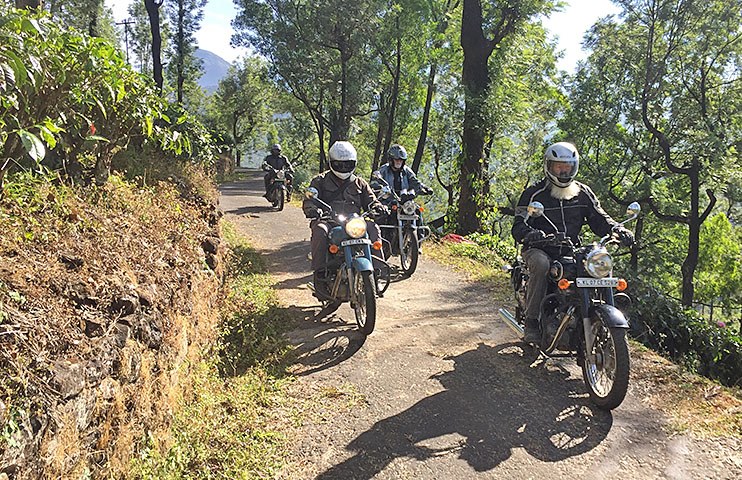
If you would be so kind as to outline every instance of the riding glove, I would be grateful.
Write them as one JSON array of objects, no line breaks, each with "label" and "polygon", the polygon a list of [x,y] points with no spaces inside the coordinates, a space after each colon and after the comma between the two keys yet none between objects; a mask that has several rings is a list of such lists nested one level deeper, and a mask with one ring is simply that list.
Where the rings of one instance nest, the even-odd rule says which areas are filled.
[{"label": "riding glove", "polygon": [[613,231],[616,235],[623,246],[629,247],[633,245],[635,240],[632,232],[621,225],[616,225],[618,226],[613,227]]},{"label": "riding glove", "polygon": [[542,240],[546,238],[546,233],[541,230],[533,229],[527,233],[524,237],[523,242],[526,243],[531,243],[536,242]]}]

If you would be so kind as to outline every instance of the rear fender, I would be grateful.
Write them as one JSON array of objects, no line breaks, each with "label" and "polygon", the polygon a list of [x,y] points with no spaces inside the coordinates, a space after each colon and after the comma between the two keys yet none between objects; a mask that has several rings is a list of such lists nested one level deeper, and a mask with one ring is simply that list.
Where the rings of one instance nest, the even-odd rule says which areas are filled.
[{"label": "rear fender", "polygon": [[597,305],[593,305],[590,309],[589,315],[591,319],[597,317],[608,327],[622,328],[629,329],[629,324],[623,313],[617,308],[611,305],[603,304],[599,304]]}]

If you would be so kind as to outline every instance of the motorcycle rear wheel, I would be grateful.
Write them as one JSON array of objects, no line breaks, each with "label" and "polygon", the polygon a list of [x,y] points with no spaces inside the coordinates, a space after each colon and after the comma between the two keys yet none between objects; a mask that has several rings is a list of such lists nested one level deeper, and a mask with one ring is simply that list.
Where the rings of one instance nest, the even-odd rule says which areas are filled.
[{"label": "motorcycle rear wheel", "polygon": [[375,327],[376,311],[376,297],[372,272],[366,271],[364,272],[355,272],[353,289],[354,287],[356,301],[353,307],[357,324],[359,329],[364,335],[368,335],[372,333]]},{"label": "motorcycle rear wheel", "polygon": [[419,245],[417,237],[413,230],[407,230],[403,233],[402,252],[400,252],[401,267],[404,274],[408,277],[412,275],[415,271],[419,260]]},{"label": "motorcycle rear wheel", "polygon": [[592,352],[585,352],[585,357],[582,366],[583,377],[591,399],[600,409],[611,410],[619,406],[624,399],[628,388],[630,365],[629,353],[625,329],[612,327],[608,327],[601,322],[595,341]]}]

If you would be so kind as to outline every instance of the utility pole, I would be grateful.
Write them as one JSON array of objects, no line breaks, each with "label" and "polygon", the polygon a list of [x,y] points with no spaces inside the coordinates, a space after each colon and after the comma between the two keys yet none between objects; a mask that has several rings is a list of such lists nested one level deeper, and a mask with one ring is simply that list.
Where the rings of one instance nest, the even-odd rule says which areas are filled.
[{"label": "utility pole", "polygon": [[129,25],[135,23],[132,19],[128,18],[120,22],[116,22],[116,25],[124,25],[125,38],[126,60],[128,64],[129,62],[129,50],[128,37]]}]

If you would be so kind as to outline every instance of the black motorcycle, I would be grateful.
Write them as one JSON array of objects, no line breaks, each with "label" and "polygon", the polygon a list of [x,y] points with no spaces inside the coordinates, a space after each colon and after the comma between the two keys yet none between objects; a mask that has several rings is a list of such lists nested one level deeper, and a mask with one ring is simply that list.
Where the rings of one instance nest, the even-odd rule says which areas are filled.
[{"label": "black motorcycle", "polygon": [[373,173],[371,185],[377,197],[390,207],[390,213],[387,219],[379,224],[382,232],[385,254],[387,259],[393,256],[399,256],[401,269],[404,275],[408,277],[414,273],[417,267],[421,250],[420,245],[430,234],[430,228],[424,224],[423,215],[423,207],[415,201],[417,195],[414,190],[402,190],[398,196],[377,170]]},{"label": "black motorcycle", "polygon": [[[319,199],[317,189],[310,187],[305,195],[320,208],[320,219],[328,223],[331,227],[328,234],[329,249],[326,255],[326,263],[323,271],[324,277],[315,279],[323,285],[310,284],[310,288],[323,303],[324,311],[334,311],[344,302],[350,302],[360,331],[365,335],[369,335],[375,329],[376,311],[376,285],[375,270],[379,271],[379,263],[384,261],[371,255],[372,243],[368,236],[366,218],[356,214],[349,215],[337,214],[330,205]],[[376,250],[381,249],[381,244],[373,245]]]},{"label": "black motorcycle", "polygon": [[268,201],[279,211],[283,210],[286,201],[290,201],[291,184],[291,180],[284,169],[275,169],[269,166],[263,167],[267,172],[272,170],[274,174],[268,188],[267,194],[265,196]]},{"label": "black motorcycle", "polygon": [[[556,232],[531,245],[558,247],[560,256],[553,261],[549,271],[549,288],[540,305],[540,318],[541,340],[537,345],[543,355],[550,357],[576,357],[592,400],[598,407],[608,410],[616,408],[624,399],[628,389],[630,362],[626,334],[629,324],[625,315],[616,305],[630,305],[630,299],[623,291],[628,287],[625,280],[613,276],[613,260],[606,246],[619,243],[614,233],[609,233],[598,242],[584,246],[577,246],[546,217]],[[516,300],[515,315],[502,307],[499,312],[505,323],[522,336],[525,325],[526,292],[528,285],[528,272],[522,258],[518,257],[514,265],[504,267],[509,270]],[[538,201],[528,205],[528,218],[542,216],[544,208]],[[631,216],[621,224],[639,217],[640,205],[635,202],[628,206],[627,214]]]}]

